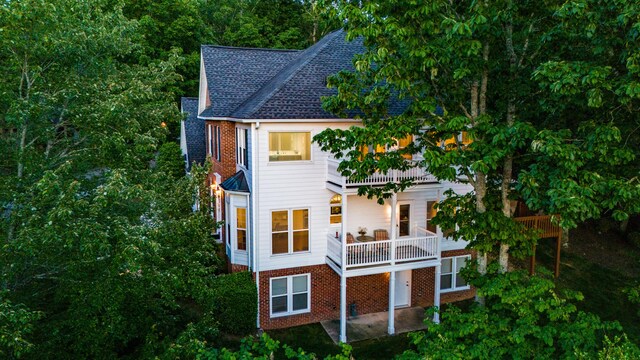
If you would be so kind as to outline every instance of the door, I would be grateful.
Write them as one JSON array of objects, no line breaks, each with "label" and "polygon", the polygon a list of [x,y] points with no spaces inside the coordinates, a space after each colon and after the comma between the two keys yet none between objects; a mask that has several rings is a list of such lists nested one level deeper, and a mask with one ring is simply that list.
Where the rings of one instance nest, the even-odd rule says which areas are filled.
[{"label": "door", "polygon": [[411,236],[411,204],[407,202],[398,202],[397,221],[397,237],[406,237]]},{"label": "door", "polygon": [[395,295],[395,307],[406,307],[410,306],[411,290],[411,276],[412,270],[408,270],[404,271],[400,271],[396,272]]}]

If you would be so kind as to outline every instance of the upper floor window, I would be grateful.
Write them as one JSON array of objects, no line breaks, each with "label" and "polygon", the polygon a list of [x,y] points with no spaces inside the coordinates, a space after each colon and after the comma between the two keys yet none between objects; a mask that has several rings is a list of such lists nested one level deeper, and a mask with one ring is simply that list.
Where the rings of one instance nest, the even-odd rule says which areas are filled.
[{"label": "upper floor window", "polygon": [[269,161],[273,162],[286,161],[290,161],[311,160],[311,136],[310,132],[271,132],[269,135]]},{"label": "upper floor window", "polygon": [[443,258],[441,264],[441,274],[440,287],[442,291],[449,291],[467,289],[469,287],[465,279],[460,275],[460,271],[466,264],[470,257],[469,255],[447,258]]},{"label": "upper floor window", "polygon": [[236,163],[242,166],[247,167],[248,163],[247,140],[248,136],[248,130],[246,129],[236,128]]},{"label": "upper floor window", "polygon": [[[360,147],[361,157],[359,158],[363,159],[365,154],[370,153],[375,154],[379,154],[384,153],[390,150],[398,150],[403,149],[411,144],[413,140],[413,135],[409,134],[405,138],[397,139],[397,145],[393,147],[388,148],[385,146],[379,144],[373,145],[365,145]],[[408,160],[412,160],[412,154],[402,154],[402,157]]]},{"label": "upper floor window", "polygon": [[452,137],[443,141],[443,145],[446,151],[454,148],[457,147],[458,142],[461,146],[463,148],[467,146],[473,142],[473,141],[470,135],[467,131],[462,131],[462,132],[454,137]]},{"label": "upper floor window", "polygon": [[236,221],[237,243],[237,250],[247,250],[247,218],[246,214],[247,208],[236,208]]},{"label": "upper floor window", "polygon": [[222,160],[221,159],[220,148],[220,127],[218,126],[214,126],[213,137],[214,146],[213,147],[213,158],[214,158],[218,161]]},{"label": "upper floor window", "polygon": [[330,224],[340,224],[342,221],[342,199],[341,195],[335,195],[331,198],[330,203]]},{"label": "upper floor window", "polygon": [[272,254],[282,254],[305,251],[309,250],[309,209],[295,209],[293,210],[282,210],[272,211]]},{"label": "upper floor window", "polygon": [[427,224],[426,229],[431,232],[435,234],[437,231],[437,227],[436,225],[432,223],[432,220],[435,216],[437,212],[435,208],[435,203],[436,205],[437,201],[427,201],[427,205],[426,224]]},{"label": "upper floor window", "polygon": [[213,127],[211,124],[207,124],[207,155],[210,157],[212,157],[213,151]]}]

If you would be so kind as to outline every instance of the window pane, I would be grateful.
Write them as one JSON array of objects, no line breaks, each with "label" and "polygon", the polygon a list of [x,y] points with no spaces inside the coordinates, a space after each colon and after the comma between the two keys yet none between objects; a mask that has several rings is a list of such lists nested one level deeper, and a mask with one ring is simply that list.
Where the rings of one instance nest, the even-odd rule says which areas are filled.
[{"label": "window pane", "polygon": [[277,279],[273,279],[272,282],[272,296],[279,295],[283,295],[287,293],[287,278],[281,278]]},{"label": "window pane", "polygon": [[451,289],[452,287],[452,275],[450,274],[444,274],[442,275],[441,276],[441,289]]},{"label": "window pane", "polygon": [[293,292],[296,293],[302,292],[306,292],[307,288],[307,286],[308,280],[307,282],[308,277],[306,275],[304,276],[299,276],[293,277]]},{"label": "window pane", "polygon": [[238,229],[237,232],[237,242],[238,250],[246,250],[246,230],[242,230]]},{"label": "window pane", "polygon": [[302,293],[304,294],[297,294],[293,295],[293,311],[300,310],[304,310],[308,308],[308,302],[307,304],[308,297],[307,293]]},{"label": "window pane", "polygon": [[331,215],[340,215],[341,213],[341,206],[331,206]]},{"label": "window pane", "polygon": [[271,302],[272,306],[272,313],[278,313],[287,312],[287,296],[281,296],[277,297],[273,297]]},{"label": "window pane", "polygon": [[306,231],[295,231],[293,234],[293,250],[294,252],[299,251],[308,251],[309,249],[309,235],[308,231],[304,230]]},{"label": "window pane", "polygon": [[293,231],[297,230],[308,229],[308,212],[307,208],[302,210],[293,210]]},{"label": "window pane", "polygon": [[456,274],[456,287],[462,287],[467,285],[467,283],[465,279],[459,274]]},{"label": "window pane", "polygon": [[309,132],[273,132],[269,134],[269,161],[283,161],[310,160],[310,150],[311,138]]},{"label": "window pane", "polygon": [[246,208],[237,208],[237,228],[246,229]]},{"label": "window pane", "polygon": [[342,222],[342,218],[341,215],[336,215],[334,216],[330,216],[330,224],[338,224]]},{"label": "window pane", "polygon": [[456,258],[456,272],[458,272],[466,265],[467,257],[460,257]]},{"label": "window pane", "polygon": [[444,273],[451,273],[452,271],[452,259],[450,258],[446,259],[442,259],[441,264],[441,272]]},{"label": "window pane", "polygon": [[287,231],[288,229],[288,211],[276,211],[272,212],[272,231]]},{"label": "window pane", "polygon": [[335,195],[331,198],[330,203],[331,204],[341,204],[342,200],[342,199],[341,195]]},{"label": "window pane", "polygon": [[289,233],[286,232],[282,233],[273,233],[272,236],[272,253],[275,254],[287,253],[288,251],[288,234]]}]

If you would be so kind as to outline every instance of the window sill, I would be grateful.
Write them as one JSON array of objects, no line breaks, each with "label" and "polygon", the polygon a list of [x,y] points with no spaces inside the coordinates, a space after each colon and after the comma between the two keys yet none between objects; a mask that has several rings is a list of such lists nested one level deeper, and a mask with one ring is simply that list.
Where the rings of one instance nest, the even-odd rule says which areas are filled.
[{"label": "window sill", "polygon": [[303,310],[299,310],[294,312],[278,313],[274,314],[272,313],[270,314],[270,318],[277,318],[289,316],[297,315],[301,314],[310,313],[310,309],[307,309]]},{"label": "window sill", "polygon": [[468,286],[454,288],[450,289],[440,290],[440,293],[447,293],[460,291],[469,290],[470,288],[470,286],[466,285]]},{"label": "window sill", "polygon": [[303,251],[288,253],[284,253],[272,254],[269,256],[273,258],[276,257],[285,257],[295,255],[304,255],[311,254],[311,251],[309,250],[307,251]]},{"label": "window sill", "polygon": [[267,164],[269,166],[281,166],[289,164],[294,165],[305,165],[310,164],[308,165],[314,164],[314,160],[290,160],[286,161],[268,161]]}]

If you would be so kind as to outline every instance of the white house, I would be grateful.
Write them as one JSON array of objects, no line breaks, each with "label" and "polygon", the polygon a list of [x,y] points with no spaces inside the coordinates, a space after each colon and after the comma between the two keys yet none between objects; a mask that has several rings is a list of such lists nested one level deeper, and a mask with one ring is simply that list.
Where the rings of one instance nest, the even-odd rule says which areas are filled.
[{"label": "white house", "polygon": [[[215,217],[225,223],[221,233],[231,271],[250,270],[254,275],[259,296],[257,327],[268,329],[285,327],[331,319],[341,318],[340,339],[346,342],[346,322],[351,312],[364,313],[387,311],[392,315],[395,308],[409,306],[426,306],[473,296],[474,292],[457,273],[471,256],[464,243],[445,240],[441,230],[429,223],[434,214],[433,204],[441,200],[446,189],[464,193],[471,189],[465,184],[440,182],[420,168],[373,175],[361,183],[356,183],[338,173],[338,162],[312,142],[313,136],[328,128],[347,128],[361,124],[359,120],[338,118],[322,110],[320,97],[334,94],[326,85],[326,76],[351,67],[353,55],[364,50],[360,41],[346,42],[342,30],[328,35],[310,48],[300,51],[203,46],[197,116],[192,116],[185,121],[200,122],[204,137],[207,160],[214,164],[209,186],[216,199]],[[359,184],[378,185],[405,178],[412,178],[417,184],[382,204],[356,195]],[[389,316],[388,333],[394,334],[393,316]],[[358,232],[363,228],[368,230],[363,237]]]}]

